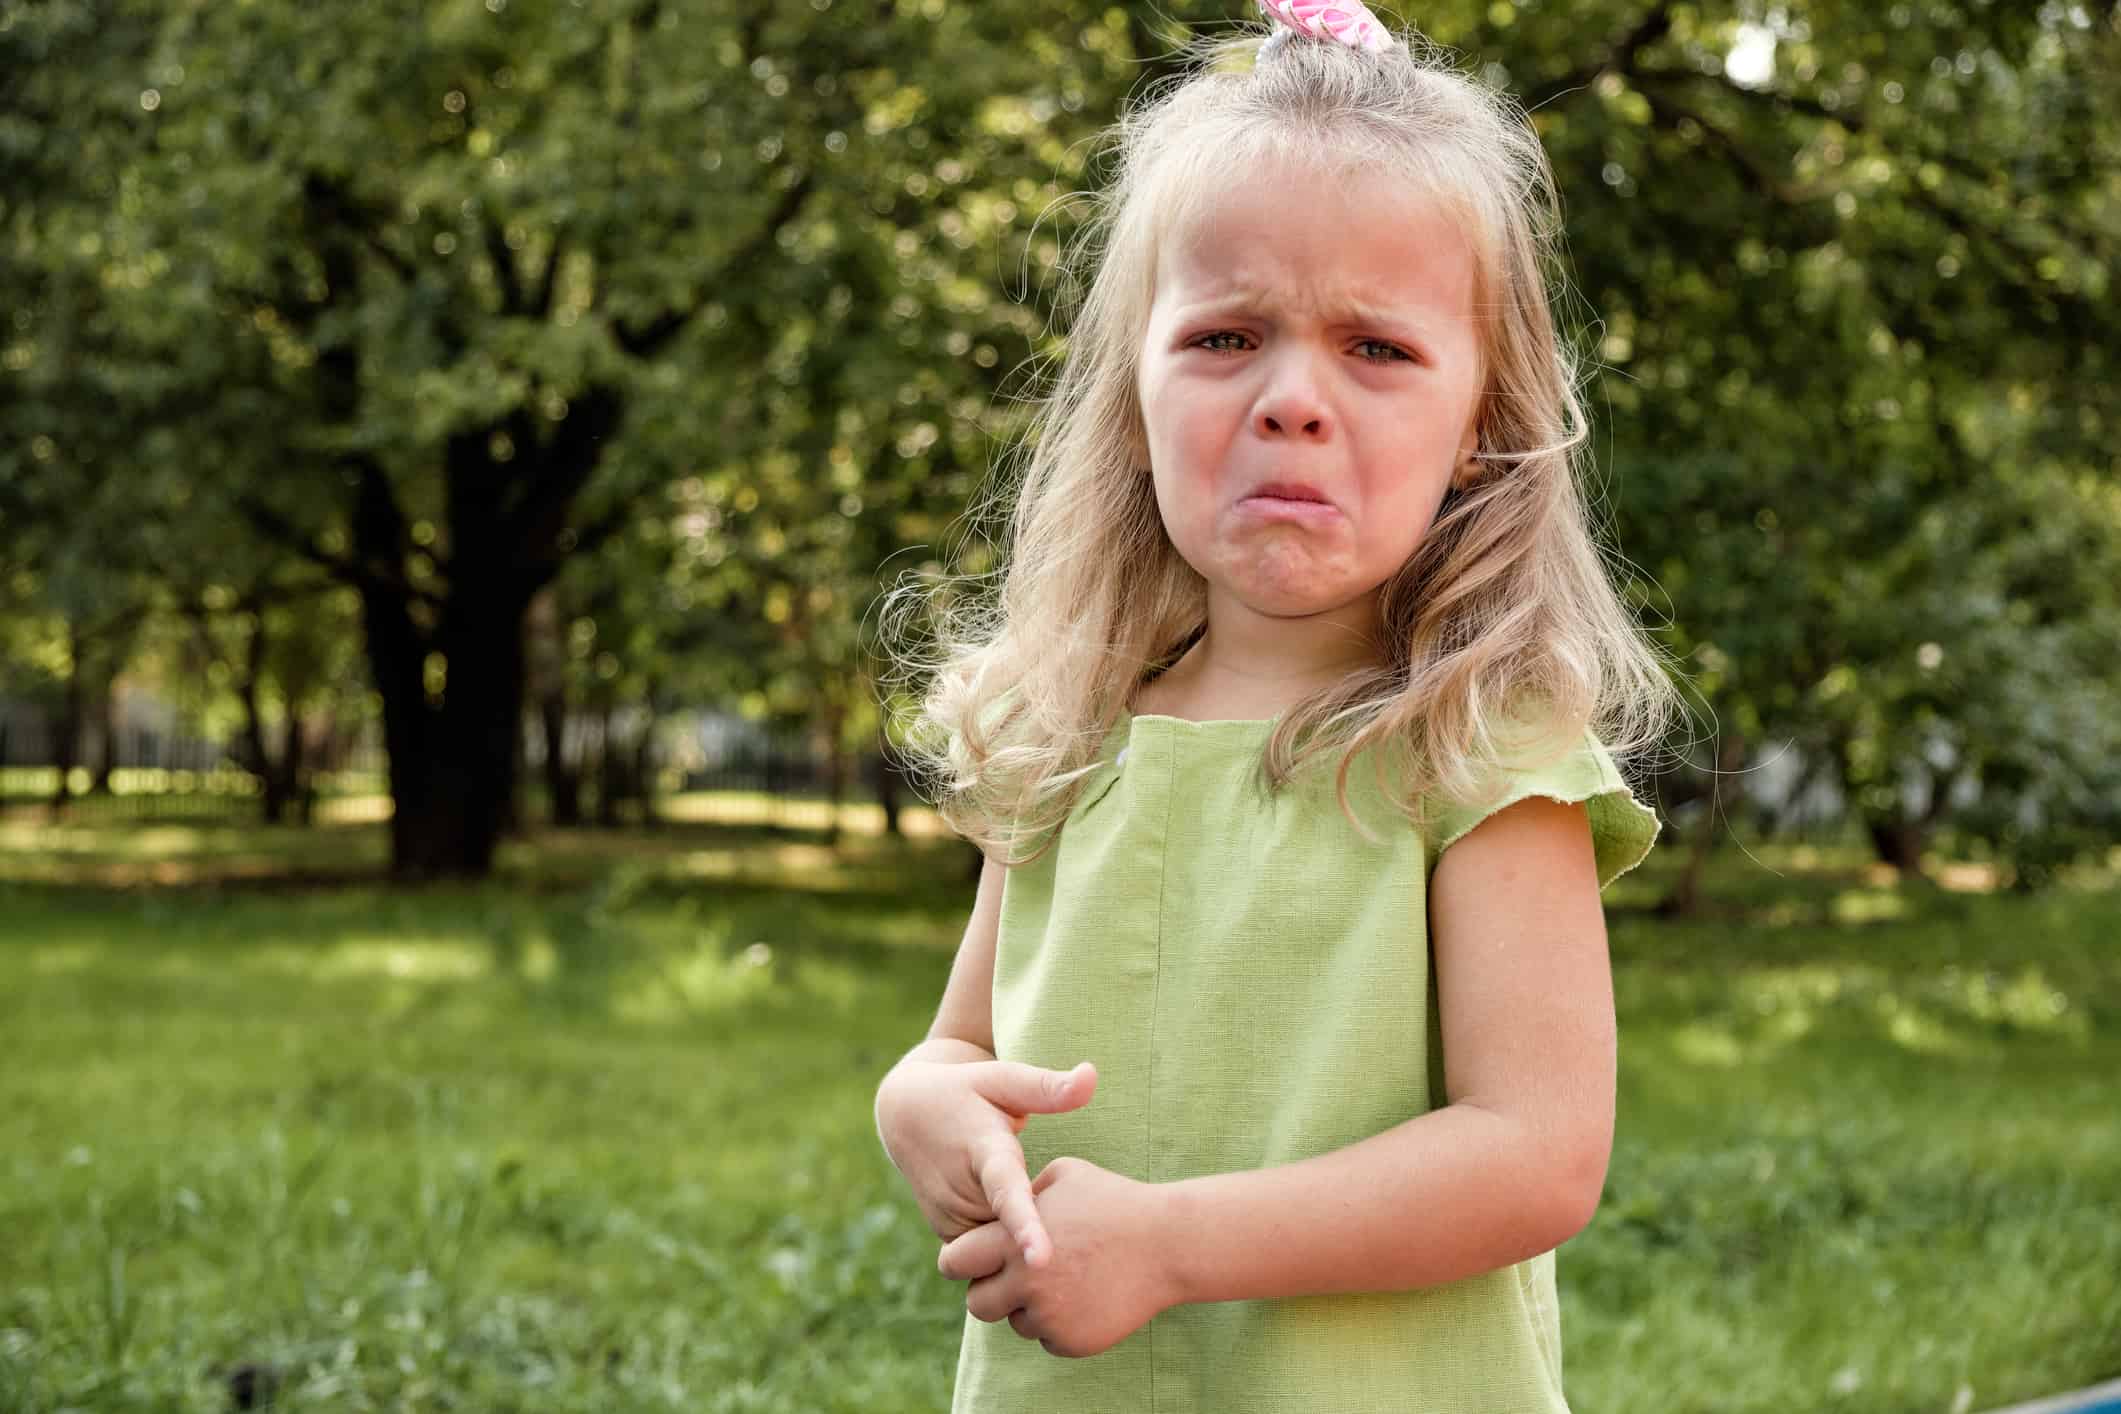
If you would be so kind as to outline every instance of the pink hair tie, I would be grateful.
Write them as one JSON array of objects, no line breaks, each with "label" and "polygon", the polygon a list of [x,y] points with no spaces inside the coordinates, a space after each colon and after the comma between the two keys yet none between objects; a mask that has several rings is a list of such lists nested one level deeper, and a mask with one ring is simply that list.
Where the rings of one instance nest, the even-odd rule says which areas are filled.
[{"label": "pink hair tie", "polygon": [[1276,47],[1292,32],[1323,40],[1329,39],[1359,49],[1381,51],[1392,47],[1393,40],[1362,0],[1257,0],[1262,12],[1285,27],[1269,38],[1268,45]]}]

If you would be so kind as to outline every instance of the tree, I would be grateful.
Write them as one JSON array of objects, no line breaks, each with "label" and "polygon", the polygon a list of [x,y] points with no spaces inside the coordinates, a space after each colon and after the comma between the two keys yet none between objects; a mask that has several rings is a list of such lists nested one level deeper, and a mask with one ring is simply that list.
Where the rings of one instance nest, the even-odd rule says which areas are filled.
[{"label": "tree", "polygon": [[[103,265],[139,275],[103,297],[142,366],[170,363],[194,405],[164,409],[170,426],[249,424],[250,451],[198,478],[256,529],[356,589],[392,760],[394,860],[404,874],[483,872],[512,791],[523,690],[522,614],[567,556],[614,535],[730,426],[718,398],[732,371],[756,362],[752,324],[729,319],[731,290],[799,300],[804,282],[781,277],[779,235],[816,192],[862,190],[864,174],[836,161],[850,133],[868,143],[866,74],[916,68],[938,33],[918,12],[869,28],[816,15],[694,13],[650,2],[602,13],[568,3],[316,9],[194,5],[128,8],[124,44],[106,46],[90,16],[62,10],[36,16],[34,49],[80,62],[30,79],[46,124],[85,104],[99,124],[134,123],[131,141],[82,174],[101,207]],[[800,150],[768,133],[788,83],[745,68],[761,43],[800,45],[808,28],[852,37],[839,83],[801,95],[822,120]],[[997,36],[951,23],[975,52]],[[1023,60],[999,53],[995,73],[1024,72]],[[118,88],[126,73],[147,74],[150,89]]]},{"label": "tree", "polygon": [[[1071,293],[1051,276],[1079,211],[1063,194],[1098,181],[1087,140],[1226,7],[893,4],[853,25],[826,0],[805,7],[509,0],[330,8],[183,4],[36,9],[0,35],[6,101],[44,139],[3,153],[18,261],[0,272],[29,314],[0,349],[56,412],[9,400],[10,429],[57,415],[68,456],[95,436],[102,378],[130,398],[127,430],[164,429],[194,515],[242,526],[355,590],[391,753],[395,857],[403,873],[479,873],[510,810],[525,695],[525,607],[550,593],[562,631],[591,620],[597,644],[573,690],[619,707],[684,685],[812,724],[842,762],[877,730],[861,635],[888,577],[939,559],[1041,376],[1066,349],[1053,318]],[[1561,178],[1602,472],[1632,592],[1741,748],[1785,738],[1830,761],[1885,856],[1909,862],[1942,822],[2027,855],[2095,837],[2113,752],[2075,724],[2112,679],[2114,340],[2106,293],[2116,251],[2111,181],[2092,156],[2118,139],[2114,7],[1548,3],[1449,0],[1418,18],[1529,104]],[[98,330],[98,375],[60,361],[61,328]],[[2050,590],[2025,547],[2072,555],[2069,593]],[[2014,730],[2023,713],[2061,701],[2051,731]],[[39,504],[74,501],[54,479]]]}]

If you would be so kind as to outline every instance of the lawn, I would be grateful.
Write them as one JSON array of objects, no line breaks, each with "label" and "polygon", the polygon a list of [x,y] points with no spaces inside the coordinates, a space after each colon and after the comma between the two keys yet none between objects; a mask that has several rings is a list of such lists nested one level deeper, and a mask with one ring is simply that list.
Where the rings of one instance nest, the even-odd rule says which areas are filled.
[{"label": "lawn", "polygon": [[[935,1243],[872,1133],[874,1084],[927,1027],[971,895],[963,845],[768,830],[695,821],[657,832],[559,834],[508,847],[493,883],[396,891],[381,882],[382,835],[372,824],[278,831],[169,819],[133,827],[0,824],[0,1410],[216,1410],[268,1382],[281,1409],[936,1411],[947,1406],[964,1290],[934,1273]],[[1619,1135],[1599,1215],[1560,1255],[1569,1394],[1577,1411],[1974,1411],[2121,1374],[2121,889],[2109,873],[2033,899],[1902,884],[1865,869],[1859,852],[1759,846],[1715,863],[1712,916],[1679,925],[1646,916],[1676,849],[1608,893],[1622,1036]]]}]

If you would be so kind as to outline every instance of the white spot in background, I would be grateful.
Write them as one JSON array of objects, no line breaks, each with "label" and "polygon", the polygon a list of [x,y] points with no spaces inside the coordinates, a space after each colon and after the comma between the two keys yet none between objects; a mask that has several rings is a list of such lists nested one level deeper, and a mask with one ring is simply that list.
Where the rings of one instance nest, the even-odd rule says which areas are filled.
[{"label": "white spot in background", "polygon": [[787,1287],[793,1289],[803,1277],[809,1265],[804,1253],[792,1247],[783,1247],[774,1250],[763,1260],[763,1265]]},{"label": "white spot in background", "polygon": [[1762,25],[1748,22],[1740,24],[1734,44],[1724,59],[1725,74],[1734,82],[1749,87],[1763,86],[1774,76],[1776,41],[1773,31]]}]

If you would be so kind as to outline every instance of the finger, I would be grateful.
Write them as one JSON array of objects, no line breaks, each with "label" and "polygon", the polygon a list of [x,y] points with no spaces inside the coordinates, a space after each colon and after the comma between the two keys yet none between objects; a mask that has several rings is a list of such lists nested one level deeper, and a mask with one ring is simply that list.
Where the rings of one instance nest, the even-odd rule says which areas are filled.
[{"label": "finger", "polygon": [[1057,1158],[1047,1164],[1030,1184],[1029,1191],[1034,1196],[1041,1194],[1060,1176],[1062,1159]]},{"label": "finger", "polygon": [[982,1322],[991,1324],[1004,1320],[1019,1306],[1019,1295],[1005,1278],[996,1276],[974,1281],[968,1287],[966,1304],[967,1312]]},{"label": "finger", "polygon": [[979,1170],[979,1176],[992,1212],[1013,1236],[1028,1266],[1042,1267],[1050,1256],[1051,1245],[1033,1202],[1020,1151],[1012,1154],[997,1146],[989,1151]]},{"label": "finger", "polygon": [[938,1256],[938,1268],[942,1275],[953,1280],[977,1280],[991,1276],[1003,1270],[1008,1260],[1018,1250],[1015,1240],[1002,1223],[991,1222],[969,1230],[943,1246]]},{"label": "finger", "polygon": [[1014,1331],[1024,1339],[1042,1340],[1042,1330],[1025,1308],[1018,1308],[1009,1314],[1008,1321]]},{"label": "finger", "polygon": [[1076,1108],[1090,1099],[1096,1084],[1095,1065],[1085,1060],[1070,1071],[1057,1071],[1015,1062],[972,1062],[966,1067],[976,1092],[1006,1111],[1017,1114],[1052,1113]]}]

